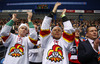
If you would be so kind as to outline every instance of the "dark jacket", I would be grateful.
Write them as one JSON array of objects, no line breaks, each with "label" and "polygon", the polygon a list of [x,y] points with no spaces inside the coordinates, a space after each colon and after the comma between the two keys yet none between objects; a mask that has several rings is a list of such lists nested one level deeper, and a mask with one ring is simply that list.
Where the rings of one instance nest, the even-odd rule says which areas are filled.
[{"label": "dark jacket", "polygon": [[87,40],[83,42],[81,42],[79,43],[78,52],[78,59],[81,63],[82,64],[99,64],[98,61],[98,53],[94,51],[94,50],[88,40]]}]

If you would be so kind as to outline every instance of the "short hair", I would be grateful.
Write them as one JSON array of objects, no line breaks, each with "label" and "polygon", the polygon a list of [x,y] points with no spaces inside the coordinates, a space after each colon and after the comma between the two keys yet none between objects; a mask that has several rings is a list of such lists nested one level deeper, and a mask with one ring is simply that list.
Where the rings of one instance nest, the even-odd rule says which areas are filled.
[{"label": "short hair", "polygon": [[92,26],[87,26],[86,33],[87,33],[89,28],[91,27],[95,27],[97,29],[95,25],[90,25]]}]

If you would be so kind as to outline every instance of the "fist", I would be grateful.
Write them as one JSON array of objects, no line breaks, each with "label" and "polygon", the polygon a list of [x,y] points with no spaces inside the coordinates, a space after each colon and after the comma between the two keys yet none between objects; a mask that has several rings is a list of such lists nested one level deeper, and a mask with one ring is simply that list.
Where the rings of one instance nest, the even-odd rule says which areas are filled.
[{"label": "fist", "polygon": [[15,17],[17,17],[17,14],[13,14],[12,16],[12,20],[15,21],[19,20]]},{"label": "fist", "polygon": [[27,20],[28,18],[28,22],[30,22],[33,14],[31,13],[33,12],[27,12],[28,15]]},{"label": "fist", "polygon": [[28,16],[28,18],[31,18],[33,14],[31,13],[33,12],[27,12]]},{"label": "fist", "polygon": [[54,5],[56,6],[60,6],[61,4],[62,3],[58,2]]}]

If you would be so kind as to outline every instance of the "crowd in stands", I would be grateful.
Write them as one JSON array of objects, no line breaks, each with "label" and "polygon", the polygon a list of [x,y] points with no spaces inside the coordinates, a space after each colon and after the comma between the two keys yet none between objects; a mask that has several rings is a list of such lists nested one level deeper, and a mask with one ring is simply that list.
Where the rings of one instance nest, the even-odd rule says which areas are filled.
[{"label": "crowd in stands", "polygon": [[[99,20],[93,21],[84,20],[80,21],[81,20],[77,21],[79,20],[71,20],[72,23],[74,28],[76,28],[80,29],[80,37],[81,35],[85,37],[86,32],[86,28],[89,26],[93,25],[97,27],[98,30],[100,30],[100,21]],[[26,23],[27,21],[27,19],[19,19],[18,21],[14,23],[14,25],[12,29],[12,33],[17,33],[18,30],[17,29],[21,22],[22,23]],[[61,19],[56,19],[58,20],[52,20],[51,26],[51,30],[54,26],[60,26],[63,30],[63,26],[62,21]],[[40,29],[43,19],[41,19],[38,18],[33,20],[32,21],[34,25],[35,23],[38,27],[38,31],[39,33]],[[5,24],[10,20],[4,19],[0,19],[0,30],[4,25]]]},{"label": "crowd in stands", "polygon": [[[57,2],[54,7],[52,11],[48,14],[50,15],[44,17],[44,19],[34,19],[33,21],[32,14],[33,16],[32,12],[27,12],[27,15],[28,13],[27,19],[19,19],[17,18],[17,14],[12,14],[12,18],[8,19],[0,19],[0,38],[3,38],[1,39],[0,40],[0,64],[38,64],[100,64],[100,44],[99,46],[100,40],[100,35],[98,38],[98,30],[100,34],[100,21],[98,20],[93,21],[83,20],[69,20],[66,15],[66,9],[63,9],[61,16],[61,19],[53,19],[54,16],[59,5],[60,7],[61,3]],[[30,49],[31,54],[29,56],[29,51]],[[28,57],[32,58],[31,59],[30,62]],[[8,47],[7,51],[6,52],[6,47]],[[38,26],[38,29],[36,29],[36,26]],[[40,35],[40,41],[39,39],[38,35],[39,37]],[[2,63],[3,59],[5,61]],[[37,50],[35,51],[33,51],[33,50]],[[3,45],[4,43],[4,47]],[[32,51],[31,53],[31,49]],[[33,58],[32,56],[33,54]]]},{"label": "crowd in stands", "polygon": [[[96,20],[97,21],[90,21],[84,20],[80,21],[76,20],[71,20],[72,24],[75,29],[79,29],[80,31],[80,37],[86,37],[86,31],[87,27],[92,25],[96,26],[96,27],[98,30],[99,32],[100,28],[100,21]],[[27,19],[20,19],[16,22],[15,22],[12,28],[11,32],[15,34],[18,34],[18,26],[22,23],[27,23]],[[56,19],[58,20],[53,19],[50,26],[51,26],[51,30],[54,26],[59,26],[63,29],[62,19]],[[37,18],[37,19],[32,20],[32,23],[37,25],[38,27],[38,33],[40,30],[40,28],[42,24],[43,19],[41,19]],[[3,47],[1,43],[0,44],[0,52],[1,50],[0,55],[0,60],[3,58],[6,51],[6,49],[4,46]],[[1,28],[10,20],[6,19],[0,19],[0,30],[1,32]],[[1,53],[3,49],[4,50],[5,50],[3,53]],[[0,41],[1,42],[1,38]]]}]

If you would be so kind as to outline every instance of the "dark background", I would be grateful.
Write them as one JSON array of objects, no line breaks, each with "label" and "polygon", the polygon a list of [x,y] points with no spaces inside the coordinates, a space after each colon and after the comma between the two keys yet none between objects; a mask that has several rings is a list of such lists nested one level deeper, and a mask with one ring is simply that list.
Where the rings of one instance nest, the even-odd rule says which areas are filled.
[{"label": "dark background", "polygon": [[[56,0],[0,0],[0,10],[9,10],[14,9],[12,10],[17,9],[34,9],[32,10],[36,9],[36,5],[32,4],[28,4],[22,5],[24,4],[20,5],[6,5],[9,3],[15,3],[13,4],[18,3],[36,3],[34,2],[42,3],[40,2],[44,3],[42,2],[48,2],[52,3],[53,2],[58,2],[56,1],[61,2],[84,2],[87,4],[80,4],[82,5],[78,4],[63,4],[57,8],[60,9],[64,9],[65,8],[71,10],[100,10],[100,4],[99,0],[58,0],[60,1]],[[48,4],[50,10],[51,9],[52,9],[54,5],[54,3],[52,4]],[[37,5],[38,5],[38,4],[37,3]]]}]

